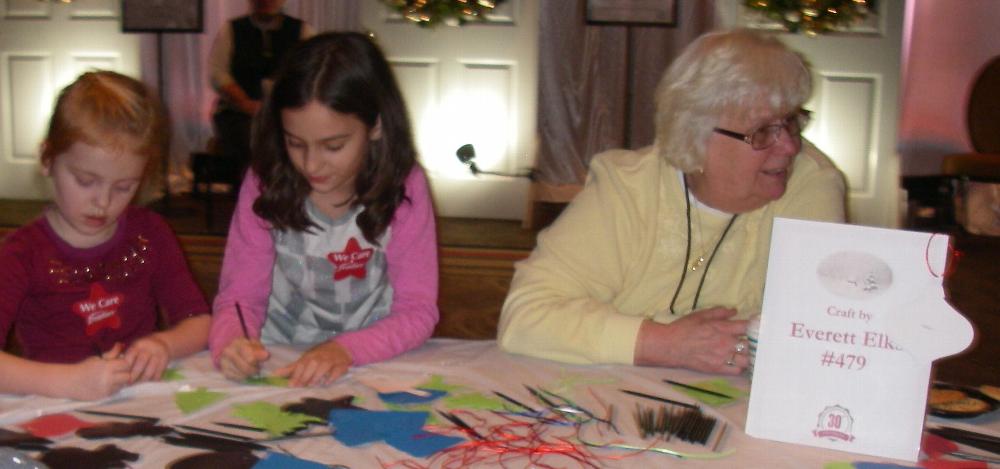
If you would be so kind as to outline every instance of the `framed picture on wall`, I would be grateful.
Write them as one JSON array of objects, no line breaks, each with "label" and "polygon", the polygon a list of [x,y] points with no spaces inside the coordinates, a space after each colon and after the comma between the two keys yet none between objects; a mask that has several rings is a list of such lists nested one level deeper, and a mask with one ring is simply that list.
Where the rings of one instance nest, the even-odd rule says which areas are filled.
[{"label": "framed picture on wall", "polygon": [[597,24],[611,24],[665,26],[677,26],[677,0],[586,0],[586,19],[588,23]]},{"label": "framed picture on wall", "polygon": [[156,32],[199,33],[203,31],[203,0],[122,0],[122,32]]}]

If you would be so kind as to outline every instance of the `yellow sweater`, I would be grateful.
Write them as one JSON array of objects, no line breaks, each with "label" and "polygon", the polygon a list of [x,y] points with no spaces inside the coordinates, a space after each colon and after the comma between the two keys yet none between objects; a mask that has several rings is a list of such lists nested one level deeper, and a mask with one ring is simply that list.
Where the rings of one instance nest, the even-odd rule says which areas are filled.
[{"label": "yellow sweater", "polygon": [[[551,227],[539,234],[537,246],[529,258],[519,263],[501,314],[497,341],[505,351],[574,363],[632,363],[640,323],[646,318],[665,323],[689,313],[704,268],[688,272],[671,315],[670,301],[679,282],[687,244],[687,226],[683,185],[677,169],[656,156],[651,146],[637,151],[615,150],[594,156],[585,186]],[[739,215],[712,261],[698,301],[698,310],[714,306],[736,307],[742,319],[760,311],[773,218],[778,217],[844,222],[845,189],[842,175],[821,152],[805,141],[802,153],[796,158],[784,197],[756,210]],[[692,261],[702,254],[707,259],[731,216],[692,205]]]}]

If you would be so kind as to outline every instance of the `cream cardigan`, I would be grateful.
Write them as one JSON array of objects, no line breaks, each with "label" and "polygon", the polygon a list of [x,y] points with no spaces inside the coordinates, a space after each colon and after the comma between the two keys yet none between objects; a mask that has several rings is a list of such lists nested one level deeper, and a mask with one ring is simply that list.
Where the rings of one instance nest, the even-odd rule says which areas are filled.
[{"label": "cream cardigan", "polygon": [[[679,282],[687,243],[684,191],[677,169],[658,157],[651,146],[637,151],[615,150],[594,156],[585,186],[554,224],[539,235],[537,246],[529,258],[519,263],[501,314],[497,341],[505,351],[574,363],[631,363],[640,325],[645,318],[665,323],[689,313],[703,269],[688,274],[675,304],[676,316],[669,312],[670,301]],[[738,217],[716,255],[698,300],[698,310],[713,306],[735,307],[743,319],[760,310],[773,218],[778,217],[844,222],[845,187],[842,175],[824,155],[806,141],[795,161],[784,197]],[[692,204],[692,217],[702,228],[692,227],[692,260],[702,250],[711,251],[730,218]]]}]

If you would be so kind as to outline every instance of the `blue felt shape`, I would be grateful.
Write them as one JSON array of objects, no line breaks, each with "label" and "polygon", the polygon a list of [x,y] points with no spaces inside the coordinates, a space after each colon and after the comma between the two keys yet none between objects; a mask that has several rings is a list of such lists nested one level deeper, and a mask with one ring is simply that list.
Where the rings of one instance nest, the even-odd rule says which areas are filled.
[{"label": "blue felt shape", "polygon": [[386,442],[393,447],[416,457],[424,458],[445,449],[466,441],[464,438],[443,435],[427,432],[421,432],[416,434],[404,435],[393,435],[387,438]]},{"label": "blue felt shape", "polygon": [[255,464],[251,469],[328,469],[329,466],[312,461],[302,459],[280,453],[268,452],[266,457]]},{"label": "blue felt shape", "polygon": [[422,428],[429,413],[422,411],[374,411],[362,409],[332,409],[327,420],[334,427],[333,437],[347,446],[357,446],[362,444],[385,440],[391,435],[411,435],[423,432]]},{"label": "blue felt shape", "polygon": [[426,396],[420,396],[416,394],[405,392],[378,393],[379,398],[386,403],[402,405],[415,404],[430,402],[440,398],[448,393],[441,390],[419,389],[429,394]]},{"label": "blue felt shape", "polygon": [[376,411],[361,409],[332,409],[328,417],[329,424],[334,428],[333,437],[344,445],[351,447],[373,442],[384,441],[390,445],[415,457],[427,457],[437,452],[465,441],[463,438],[454,437],[427,432],[422,429],[429,413],[422,411]]},{"label": "blue felt shape", "polygon": [[860,462],[854,462],[853,465],[855,469],[920,469],[916,466],[907,466],[888,463]]}]

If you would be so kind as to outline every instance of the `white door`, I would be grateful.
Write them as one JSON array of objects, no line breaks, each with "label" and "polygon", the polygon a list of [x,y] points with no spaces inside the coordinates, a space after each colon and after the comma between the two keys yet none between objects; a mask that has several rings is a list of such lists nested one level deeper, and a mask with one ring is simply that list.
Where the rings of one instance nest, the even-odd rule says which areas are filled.
[{"label": "white door", "polygon": [[115,70],[133,76],[139,76],[138,51],[139,39],[121,34],[120,29],[118,0],[76,0],[71,3],[45,0],[0,0],[0,198],[19,199],[44,199],[50,195],[50,186],[41,175],[38,166],[38,149],[47,127],[54,99],[59,90],[82,72],[95,68]]},{"label": "white door", "polygon": [[[896,145],[904,0],[885,0],[877,2],[879,12],[849,32],[812,37],[800,34],[780,34],[781,39],[792,48],[804,54],[814,69],[814,94],[807,107],[814,112],[814,118],[804,135],[828,154],[846,176],[849,190],[848,197],[850,222],[870,226],[895,227],[899,225],[899,164]],[[774,27],[760,21],[759,17],[745,10],[734,0],[719,3],[724,24],[767,29]]]},{"label": "white door", "polygon": [[437,212],[440,216],[515,219],[523,218],[527,204],[528,183],[526,179],[484,175],[476,177],[456,158],[456,149],[470,142],[475,148],[477,166],[482,170],[506,173],[521,173],[532,165],[536,114],[538,3],[533,0],[508,0],[498,6],[487,24],[469,23],[461,27],[441,25],[434,28],[422,28],[395,15],[379,1],[363,1],[362,25],[373,32],[392,65],[407,103],[422,163],[429,176]]}]

